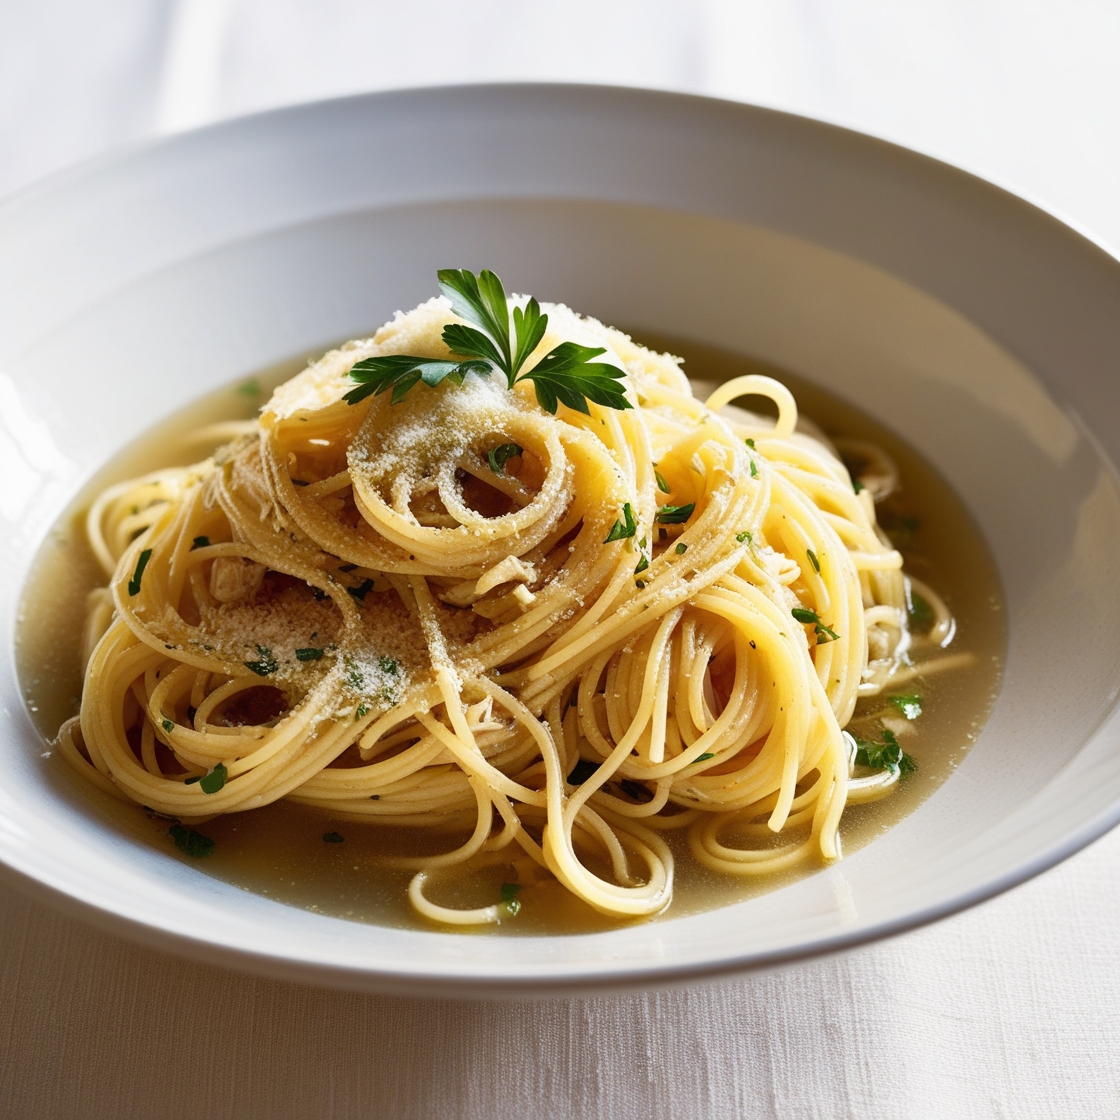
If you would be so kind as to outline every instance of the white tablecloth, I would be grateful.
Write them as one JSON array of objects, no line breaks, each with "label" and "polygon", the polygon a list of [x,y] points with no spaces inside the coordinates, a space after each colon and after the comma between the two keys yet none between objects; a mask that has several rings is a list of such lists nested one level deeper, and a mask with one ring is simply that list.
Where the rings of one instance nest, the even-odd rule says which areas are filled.
[{"label": "white tablecloth", "polygon": [[[17,1118],[360,1117],[848,1117],[1091,1117],[1120,1114],[1120,834],[1113,834],[1035,882],[937,926],[836,958],[690,990],[565,1001],[501,1004],[375,998],[287,985],[178,961],[94,931],[0,889],[0,1116]],[[379,0],[118,0],[97,6],[72,0],[8,0],[0,6],[0,195],[82,157],[129,140],[271,105],[373,88],[488,79],[590,80],[672,88],[754,100],[862,128],[950,159],[1035,197],[1112,243],[1120,245],[1120,5],[1108,0],[706,0],[589,0],[528,4],[504,0],[430,0],[422,5]]]}]

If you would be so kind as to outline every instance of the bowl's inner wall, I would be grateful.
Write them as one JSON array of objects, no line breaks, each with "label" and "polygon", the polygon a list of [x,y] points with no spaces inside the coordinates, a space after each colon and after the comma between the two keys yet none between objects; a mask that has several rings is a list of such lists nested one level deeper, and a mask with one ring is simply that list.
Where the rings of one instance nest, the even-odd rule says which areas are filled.
[{"label": "bowl's inner wall", "polygon": [[[1027,369],[953,310],[875,268],[788,236],[721,219],[614,203],[506,201],[449,203],[362,210],[280,228],[184,258],[97,300],[7,363],[0,384],[0,441],[13,468],[0,512],[11,530],[3,550],[6,625],[35,547],[70,495],[101,462],[159,418],[222,383],[296,354],[314,355],[332,339],[368,334],[385,319],[431,295],[439,266],[493,267],[513,287],[611,321],[697,339],[783,365],[826,385],[897,431],[935,464],[968,503],[995,555],[1010,617],[1005,682],[990,723],[958,772],[932,799],[883,838],[828,872],[715,914],[584,937],[516,941],[377,931],[276,906],[125,842],[91,817],[80,796],[49,781],[9,671],[2,684],[10,726],[0,742],[0,811],[9,861],[69,894],[145,923],[253,952],[389,973],[512,978],[646,969],[773,953],[884,923],[942,904],[1005,872],[1024,834],[1069,807],[1049,785],[1111,711],[1120,674],[1120,595],[1111,576],[1120,552],[1120,494],[1106,461]],[[1116,781],[1116,752],[1103,751],[1100,782]]]}]

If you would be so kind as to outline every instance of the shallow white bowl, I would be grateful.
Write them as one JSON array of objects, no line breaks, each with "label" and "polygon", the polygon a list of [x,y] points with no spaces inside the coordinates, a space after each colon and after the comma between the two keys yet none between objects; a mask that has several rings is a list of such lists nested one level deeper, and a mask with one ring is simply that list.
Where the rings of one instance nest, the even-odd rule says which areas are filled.
[{"label": "shallow white bowl", "polygon": [[[377,95],[269,113],[137,149],[54,179],[0,208],[0,609],[7,639],[0,676],[0,865],[13,880],[101,926],[194,957],[287,977],[364,989],[483,994],[569,992],[678,981],[836,950],[937,918],[1014,885],[1077,850],[1120,818],[1120,497],[1112,464],[1120,458],[1120,264],[1084,237],[1024,201],[948,166],[851,132],[756,108],[680,96],[601,88],[498,86]],[[509,939],[372,927],[304,912],[242,891],[120,836],[53,779],[19,694],[11,651],[17,598],[36,548],[72,493],[114,451],[184,402],[248,372],[359,334],[430,295],[436,267],[492,267],[516,286],[616,323],[696,339],[770,360],[822,382],[896,430],[936,463],[966,501],[994,551],[1009,613],[1007,674],[991,720],[956,774],[909,818],[838,866],[775,892],[711,913],[585,936]]]}]

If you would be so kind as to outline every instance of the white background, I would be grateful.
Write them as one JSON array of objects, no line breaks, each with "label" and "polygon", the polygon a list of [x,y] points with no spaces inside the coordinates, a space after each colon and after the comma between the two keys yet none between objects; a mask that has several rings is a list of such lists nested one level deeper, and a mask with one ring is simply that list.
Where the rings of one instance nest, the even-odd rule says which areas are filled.
[{"label": "white background", "polygon": [[[1083,1117],[1120,1114],[1120,835],[1112,835],[1034,883],[938,926],[836,959],[690,991],[514,1005],[382,999],[301,988],[187,964],[105,937],[2,890],[0,900],[0,1116],[25,1117],[612,1117]],[[523,0],[99,0],[0,0],[0,196],[78,160],[138,139],[278,105],[366,90],[464,81],[533,79],[641,85],[754,101],[862,129],[955,162],[1027,195],[1112,245],[1120,245],[1120,2],[1112,0],[571,0],[564,4]]]}]

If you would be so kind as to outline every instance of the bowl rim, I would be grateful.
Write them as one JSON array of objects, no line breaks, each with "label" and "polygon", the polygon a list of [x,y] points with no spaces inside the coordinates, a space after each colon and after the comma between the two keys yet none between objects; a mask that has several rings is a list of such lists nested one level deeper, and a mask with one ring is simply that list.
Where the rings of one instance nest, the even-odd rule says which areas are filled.
[{"label": "bowl rim", "polygon": [[[13,887],[73,917],[145,945],[212,964],[279,978],[342,988],[406,994],[506,997],[570,996],[616,990],[674,986],[730,973],[773,968],[787,963],[835,953],[919,927],[968,908],[1019,885],[1070,857],[1120,823],[1120,799],[1036,853],[1011,865],[1005,872],[947,899],[877,923],[806,940],[793,946],[691,963],[644,963],[606,975],[571,964],[564,976],[517,977],[508,980],[427,973],[379,971],[249,950],[143,922],[62,890],[18,865],[0,843],[0,877]],[[501,82],[417,87],[360,94],[281,107],[233,118],[174,135],[138,141],[63,169],[0,200],[0,221],[53,192],[74,189],[100,171],[123,168],[154,153],[236,136],[240,130],[273,127],[298,117],[363,109],[392,112],[394,104],[419,105],[477,96],[513,100],[527,94],[574,103],[604,99],[651,109],[675,104],[700,113],[720,112],[814,133],[859,155],[870,151],[941,178],[999,205],[1019,207],[1020,217],[1064,238],[1075,252],[1100,254],[1114,270],[1120,259],[1107,243],[1068,218],[1033,199],[926,153],[844,126],[777,109],[700,95],[621,86],[574,83]],[[1108,451],[1097,448],[1103,461],[1116,469]]]}]

